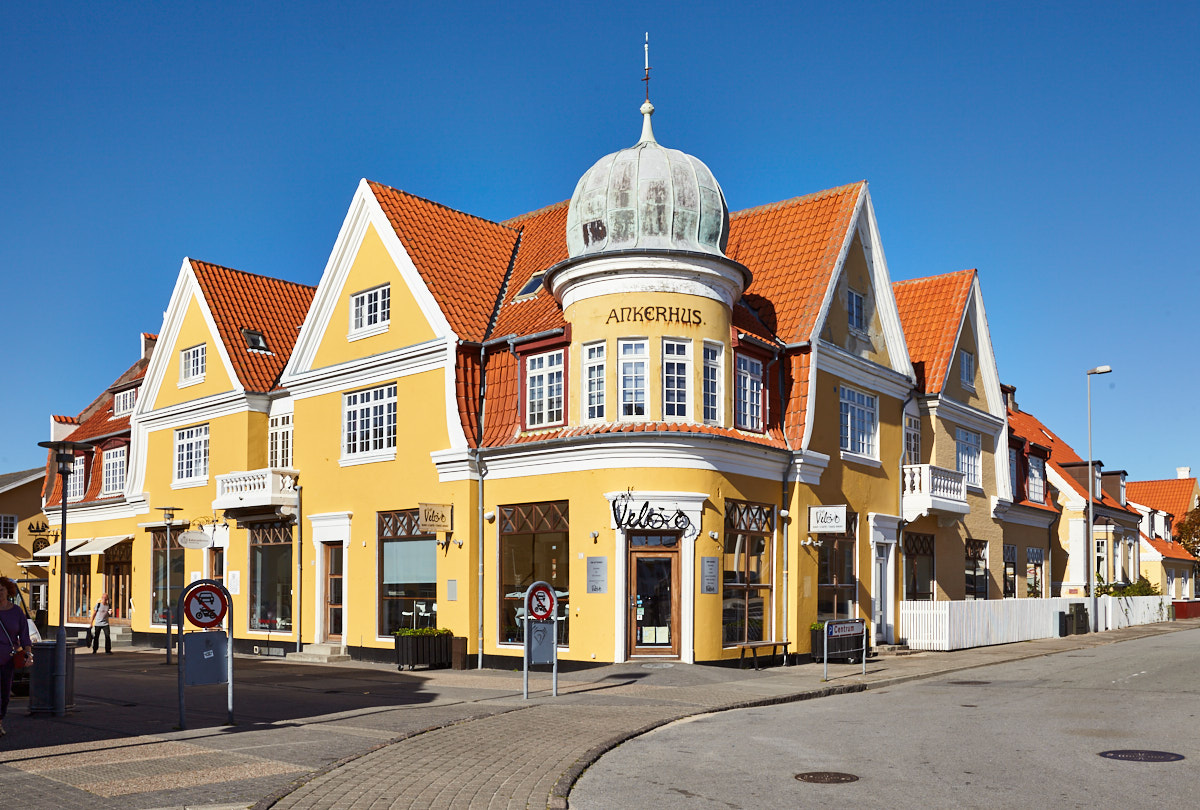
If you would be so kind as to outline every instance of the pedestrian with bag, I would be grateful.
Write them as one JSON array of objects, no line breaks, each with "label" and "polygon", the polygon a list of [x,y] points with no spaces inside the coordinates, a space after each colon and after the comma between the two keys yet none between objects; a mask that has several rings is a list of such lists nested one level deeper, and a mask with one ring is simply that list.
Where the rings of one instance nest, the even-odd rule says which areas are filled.
[{"label": "pedestrian with bag", "polygon": [[105,654],[112,654],[109,619],[111,614],[110,599],[109,594],[104,593],[97,604],[93,613],[89,627],[89,631],[92,641],[92,651],[95,655],[99,650],[99,639],[100,631],[103,630],[105,641]]},{"label": "pedestrian with bag", "polygon": [[15,581],[6,577],[0,577],[0,736],[4,736],[3,720],[6,715],[10,699],[15,669],[29,666],[32,662],[32,644],[29,636],[28,619],[24,611],[15,601],[18,594],[18,587]]}]

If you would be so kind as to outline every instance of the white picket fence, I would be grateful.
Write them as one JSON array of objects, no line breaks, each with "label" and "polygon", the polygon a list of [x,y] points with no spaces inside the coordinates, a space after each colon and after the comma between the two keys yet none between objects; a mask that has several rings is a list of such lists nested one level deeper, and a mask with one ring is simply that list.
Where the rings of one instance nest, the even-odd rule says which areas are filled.
[{"label": "white picket fence", "polygon": [[[911,649],[945,651],[1055,637],[1059,631],[1058,613],[1069,611],[1069,604],[1082,603],[1091,611],[1090,598],[1066,598],[921,602],[909,601],[901,602],[899,636]],[[1167,621],[1171,600],[1165,596],[1131,597],[1098,597],[1099,630],[1104,630]]]}]

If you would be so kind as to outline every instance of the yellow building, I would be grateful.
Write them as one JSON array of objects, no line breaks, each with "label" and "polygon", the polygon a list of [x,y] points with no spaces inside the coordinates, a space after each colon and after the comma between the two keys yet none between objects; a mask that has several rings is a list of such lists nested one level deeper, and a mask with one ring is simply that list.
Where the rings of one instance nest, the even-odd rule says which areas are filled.
[{"label": "yellow building", "polygon": [[0,474],[0,574],[16,581],[31,615],[43,616],[46,606],[48,575],[44,560],[32,555],[47,545],[49,537],[41,510],[45,471],[42,467],[28,470]]}]

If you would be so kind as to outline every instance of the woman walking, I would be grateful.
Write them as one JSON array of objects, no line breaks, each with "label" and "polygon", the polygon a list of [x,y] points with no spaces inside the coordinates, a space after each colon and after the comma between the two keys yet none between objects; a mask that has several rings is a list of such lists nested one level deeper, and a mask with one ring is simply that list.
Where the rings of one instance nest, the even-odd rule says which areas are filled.
[{"label": "woman walking", "polygon": [[14,602],[18,593],[18,587],[15,581],[6,577],[0,577],[0,736],[4,736],[3,720],[6,715],[11,694],[14,672],[14,655],[21,650],[27,650],[32,655],[32,648],[28,627],[28,620],[22,608]]}]

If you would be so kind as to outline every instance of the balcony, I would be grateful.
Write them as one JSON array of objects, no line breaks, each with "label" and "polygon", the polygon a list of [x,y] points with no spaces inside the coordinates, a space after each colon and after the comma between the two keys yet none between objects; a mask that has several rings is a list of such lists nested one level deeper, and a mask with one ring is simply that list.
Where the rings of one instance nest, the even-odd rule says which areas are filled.
[{"label": "balcony", "polygon": [[910,522],[931,513],[940,513],[946,515],[961,515],[969,512],[966,496],[965,477],[963,473],[926,464],[916,465],[903,465],[902,470],[902,508],[904,520]]},{"label": "balcony", "polygon": [[216,476],[216,497],[213,503],[213,510],[273,510],[280,506],[296,507],[297,500],[298,471],[284,468],[266,468],[257,470],[236,472]]}]

